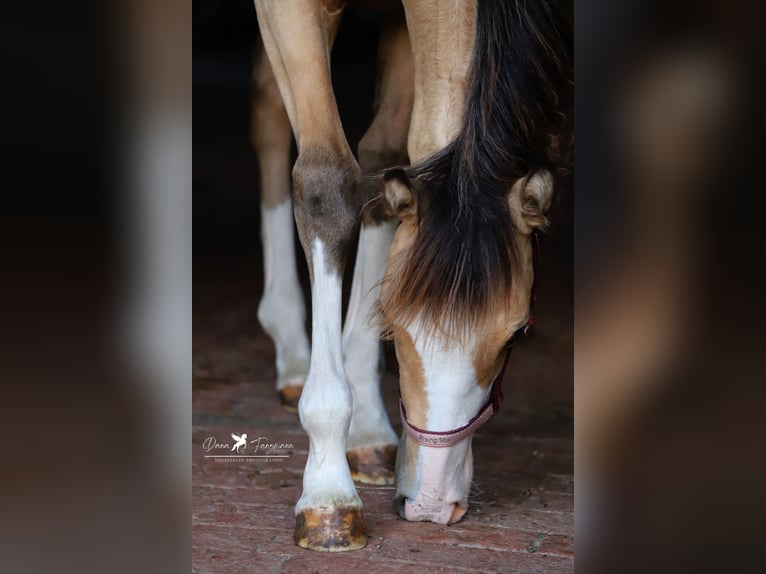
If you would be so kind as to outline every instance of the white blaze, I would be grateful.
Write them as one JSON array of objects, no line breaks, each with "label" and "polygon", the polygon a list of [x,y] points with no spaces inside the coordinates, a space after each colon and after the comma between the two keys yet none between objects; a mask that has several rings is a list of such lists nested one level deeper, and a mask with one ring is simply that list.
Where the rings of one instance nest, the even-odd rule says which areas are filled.
[{"label": "white blaze", "polygon": [[[414,342],[415,348],[421,359],[425,377],[425,391],[428,403],[425,426],[428,431],[450,431],[465,425],[476,415],[486,402],[490,391],[479,387],[473,361],[476,340],[472,338],[463,345],[453,344],[449,346],[420,327],[419,321],[415,321],[407,329]],[[443,448],[419,446],[415,484],[412,492],[404,493],[411,498],[406,501],[405,512],[410,520],[426,519],[442,523],[446,523],[453,519],[453,505],[465,506],[473,474],[473,464],[471,446],[472,437],[468,437],[454,446]]]},{"label": "white blaze", "polygon": [[476,342],[473,337],[463,345],[452,344],[448,346],[433,336],[428,336],[428,330],[420,328],[420,321],[414,321],[407,330],[421,359],[425,376],[425,387],[428,403],[427,423],[426,430],[433,431],[449,431],[467,424],[486,402],[488,397],[488,390],[478,386],[473,360]]}]

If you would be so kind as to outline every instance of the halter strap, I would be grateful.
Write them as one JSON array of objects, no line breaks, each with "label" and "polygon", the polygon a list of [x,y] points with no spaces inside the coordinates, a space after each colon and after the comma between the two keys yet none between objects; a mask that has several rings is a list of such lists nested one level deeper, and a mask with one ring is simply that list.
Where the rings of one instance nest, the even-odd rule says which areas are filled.
[{"label": "halter strap", "polygon": [[456,444],[472,433],[493,416],[499,409],[504,399],[502,388],[502,381],[510,355],[512,346],[509,346],[500,372],[493,382],[490,398],[485,405],[466,425],[450,431],[429,431],[413,426],[407,419],[406,410],[400,396],[399,401],[400,414],[403,425],[410,437],[423,446],[436,447],[448,447]]},{"label": "halter strap", "polygon": [[[413,425],[407,420],[406,411],[400,393],[399,402],[400,414],[403,426],[409,436],[419,444],[428,447],[440,448],[453,446],[474,432],[497,413],[504,400],[502,389],[502,382],[511,353],[514,341],[519,332],[527,336],[534,323],[533,319],[530,317],[529,321],[521,328],[513,334],[507,346],[506,354],[500,371],[493,381],[489,400],[467,424],[456,429],[448,431],[430,431],[419,428]],[[539,259],[539,240],[535,231],[532,238],[533,242],[533,269]],[[536,300],[534,286],[535,276],[531,295],[530,308],[534,307]]]}]

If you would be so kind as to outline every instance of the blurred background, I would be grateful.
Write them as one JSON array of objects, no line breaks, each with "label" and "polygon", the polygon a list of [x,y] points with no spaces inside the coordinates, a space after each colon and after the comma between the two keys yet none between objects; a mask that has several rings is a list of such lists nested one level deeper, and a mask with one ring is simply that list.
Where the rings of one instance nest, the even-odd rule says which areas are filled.
[{"label": "blurred background", "polygon": [[575,310],[576,528],[578,570],[611,572],[684,571],[725,572],[752,571],[763,534],[762,447],[763,364],[754,328],[762,316],[763,275],[757,263],[764,236],[759,214],[760,167],[763,83],[756,71],[762,50],[752,24],[763,16],[757,5],[743,2],[607,2],[584,0],[577,3],[575,30],[576,45]]},{"label": "blurred background", "polygon": [[[7,5],[1,21],[4,67],[2,161],[4,169],[1,249],[3,428],[0,570],[11,572],[189,571],[188,468],[192,365],[192,256],[196,298],[220,279],[241,284],[240,301],[255,302],[259,292],[257,174],[247,135],[249,61],[256,21],[249,2],[158,2]],[[760,208],[763,112],[761,4],[742,1],[668,2],[581,0],[575,6],[576,149],[573,203],[575,282],[574,406],[576,457],[576,570],[586,572],[750,572],[759,566],[764,529],[763,382],[763,226]],[[372,77],[360,63],[373,52],[373,33],[337,40],[356,47],[336,54],[360,77],[353,90],[372,98]],[[352,145],[366,125],[367,106],[337,86],[341,108]],[[525,398],[532,414],[572,393],[563,383],[559,394],[533,389]],[[552,260],[567,261],[567,208],[562,207],[561,258],[550,236]],[[540,313],[568,300],[563,294],[540,300]],[[377,23],[360,15],[360,30],[373,31]],[[198,110],[191,121],[192,89]]]}]

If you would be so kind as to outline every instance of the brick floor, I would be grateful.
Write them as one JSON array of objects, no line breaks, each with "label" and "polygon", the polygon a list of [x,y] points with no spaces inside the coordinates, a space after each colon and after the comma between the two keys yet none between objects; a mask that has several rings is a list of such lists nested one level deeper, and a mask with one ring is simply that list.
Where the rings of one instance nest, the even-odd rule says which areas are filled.
[{"label": "brick floor", "polygon": [[[357,572],[573,572],[573,450],[571,414],[571,329],[563,328],[556,304],[536,314],[538,334],[518,346],[506,377],[506,401],[502,411],[474,437],[475,485],[464,521],[449,527],[428,523],[407,523],[392,511],[393,488],[358,486],[364,509],[369,544],[361,551],[328,555],[301,549],[293,544],[294,505],[300,495],[302,472],[307,454],[307,440],[296,415],[283,411],[274,392],[273,348],[254,317],[259,289],[257,281],[237,280],[228,283],[217,280],[211,283],[195,282],[194,336],[193,445],[193,572],[258,572],[334,573]],[[221,462],[206,458],[202,443],[209,436],[232,444],[230,432],[294,444],[289,458],[273,461]],[[395,428],[401,430],[396,403],[396,376],[392,368],[384,382],[384,397]]]}]

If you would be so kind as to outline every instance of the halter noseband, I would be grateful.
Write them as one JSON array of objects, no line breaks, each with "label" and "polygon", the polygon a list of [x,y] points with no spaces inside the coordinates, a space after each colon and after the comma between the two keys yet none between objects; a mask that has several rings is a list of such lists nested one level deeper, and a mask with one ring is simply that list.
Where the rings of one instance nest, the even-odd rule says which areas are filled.
[{"label": "halter noseband", "polygon": [[[430,431],[419,428],[413,425],[407,420],[406,411],[400,393],[399,402],[400,414],[403,426],[409,436],[419,444],[424,446],[440,448],[453,446],[473,433],[499,411],[504,399],[502,388],[502,382],[515,340],[519,333],[527,336],[533,326],[534,322],[531,317],[528,322],[513,334],[508,342],[505,357],[500,371],[493,381],[489,400],[467,424],[456,429],[448,431]],[[539,257],[539,241],[536,231],[533,235],[533,271]],[[536,299],[533,279],[530,308],[534,306]]]},{"label": "halter noseband", "polygon": [[430,431],[419,428],[413,425],[407,420],[405,407],[400,395],[399,402],[400,414],[403,425],[409,436],[418,443],[424,446],[435,447],[448,447],[456,444],[471,434],[498,412],[503,402],[502,382],[516,336],[521,331],[525,336],[533,326],[531,320],[512,336],[509,342],[501,370],[493,381],[489,400],[466,425],[450,431]]}]

